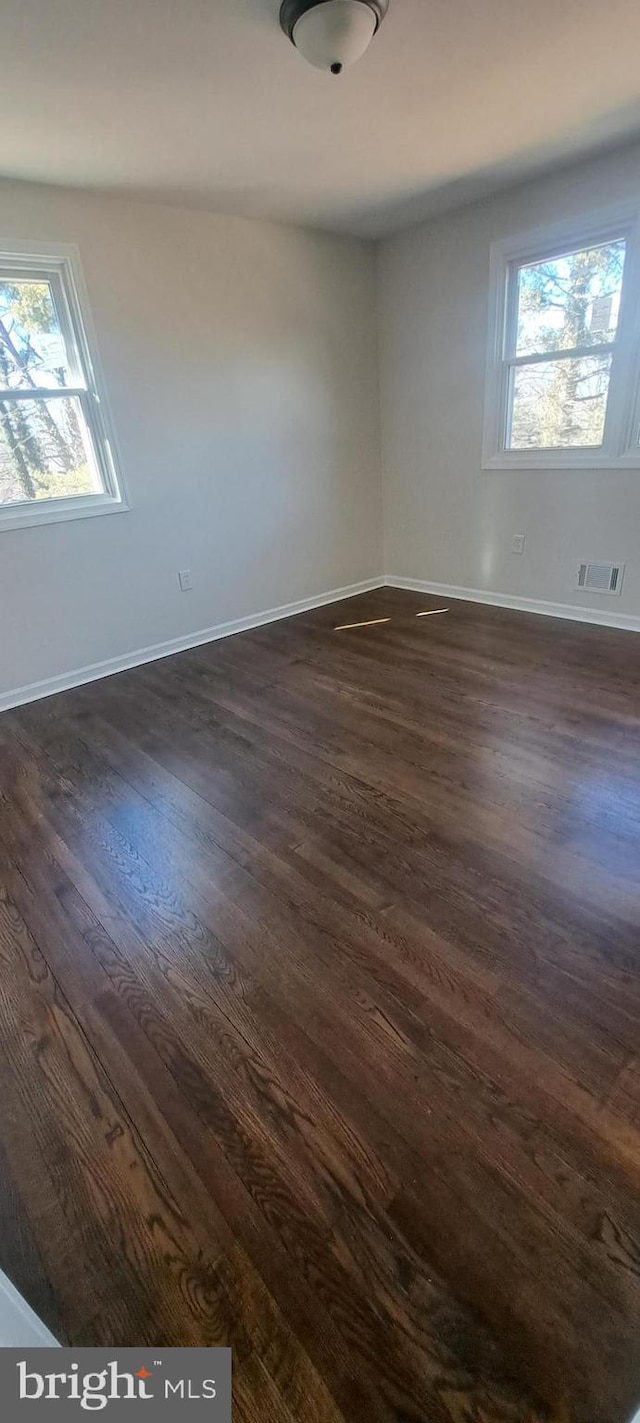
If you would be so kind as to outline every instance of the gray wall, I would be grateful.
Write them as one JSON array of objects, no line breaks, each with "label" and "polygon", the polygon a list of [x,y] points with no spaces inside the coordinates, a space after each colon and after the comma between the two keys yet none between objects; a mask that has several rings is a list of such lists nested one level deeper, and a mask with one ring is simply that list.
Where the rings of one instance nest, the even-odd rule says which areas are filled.
[{"label": "gray wall", "polygon": [[[497,197],[448,214],[383,243],[379,252],[380,338],[385,516],[385,570],[391,575],[605,610],[609,614],[640,614],[640,471],[481,470],[481,461],[490,245],[493,240],[621,201],[640,201],[640,148],[633,148],[502,193]],[[625,584],[620,600],[579,593],[575,587],[575,565],[581,558],[627,561]],[[512,534],[524,533],[528,544],[524,558],[511,554]]]},{"label": "gray wall", "polygon": [[[0,249],[13,239],[78,243],[104,375],[132,504],[131,512],[0,533],[0,696],[31,683],[377,575],[382,564],[375,263],[372,245],[289,227],[38,186],[0,182]],[[180,594],[176,574],[184,566],[193,570],[193,592]]]}]

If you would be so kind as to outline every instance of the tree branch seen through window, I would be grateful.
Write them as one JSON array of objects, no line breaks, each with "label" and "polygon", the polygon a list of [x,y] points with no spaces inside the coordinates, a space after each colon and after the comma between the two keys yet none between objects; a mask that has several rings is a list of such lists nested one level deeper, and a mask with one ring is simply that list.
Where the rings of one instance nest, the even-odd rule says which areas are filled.
[{"label": "tree branch seen through window", "polygon": [[114,462],[108,415],[96,383],[95,361],[90,353],[84,312],[81,304],[82,280],[76,249],[64,245],[37,256],[18,244],[13,253],[0,254],[0,530],[126,509]]},{"label": "tree branch seen through window", "polygon": [[513,362],[510,379],[506,449],[593,448],[603,444],[612,355],[617,333],[626,244],[621,240],[518,267],[513,274],[513,296],[517,305],[513,327],[515,339],[507,358]]},{"label": "tree branch seen through window", "polygon": [[483,448],[483,468],[593,468],[640,467],[640,213],[613,208],[577,222],[570,221],[495,242],[491,247],[489,319]]}]

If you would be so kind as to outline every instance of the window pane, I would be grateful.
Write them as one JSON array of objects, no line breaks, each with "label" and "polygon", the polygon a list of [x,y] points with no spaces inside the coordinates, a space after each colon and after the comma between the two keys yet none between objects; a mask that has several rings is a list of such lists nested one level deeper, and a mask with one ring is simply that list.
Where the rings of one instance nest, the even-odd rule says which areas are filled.
[{"label": "window pane", "polygon": [[598,447],[603,441],[611,362],[611,355],[601,355],[573,359],[569,358],[517,367],[513,367],[511,418],[506,448],[514,450]]},{"label": "window pane", "polygon": [[29,279],[10,280],[0,279],[0,388],[9,389],[36,387],[63,388],[71,383],[69,376],[69,361],[55,306],[52,289],[49,282]]},{"label": "window pane", "polygon": [[64,498],[101,492],[102,485],[92,452],[79,398],[55,397],[51,399],[17,400],[0,400],[0,507],[23,501]]},{"label": "window pane", "polygon": [[516,355],[540,354],[613,341],[617,330],[626,244],[621,240],[518,268]]}]

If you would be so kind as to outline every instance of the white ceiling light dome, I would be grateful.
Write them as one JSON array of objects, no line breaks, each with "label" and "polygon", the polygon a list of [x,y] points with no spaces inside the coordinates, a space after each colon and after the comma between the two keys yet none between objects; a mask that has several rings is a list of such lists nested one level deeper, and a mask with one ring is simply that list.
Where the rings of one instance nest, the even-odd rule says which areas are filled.
[{"label": "white ceiling light dome", "polygon": [[335,74],[341,74],[343,69],[357,62],[365,52],[387,13],[389,0],[283,0],[280,13],[282,28],[302,55],[314,67]]}]

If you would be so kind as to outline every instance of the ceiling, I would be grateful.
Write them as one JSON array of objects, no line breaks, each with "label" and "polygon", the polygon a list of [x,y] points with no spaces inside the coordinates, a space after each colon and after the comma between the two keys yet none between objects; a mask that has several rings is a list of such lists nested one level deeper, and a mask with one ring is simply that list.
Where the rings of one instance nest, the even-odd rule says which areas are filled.
[{"label": "ceiling", "polygon": [[312,70],[280,32],[276,0],[1,0],[0,173],[8,176],[121,191],[223,211],[269,216],[374,237],[493,190],[523,176],[640,133],[640,4],[633,0],[391,0],[388,18],[359,66],[337,79]]}]

